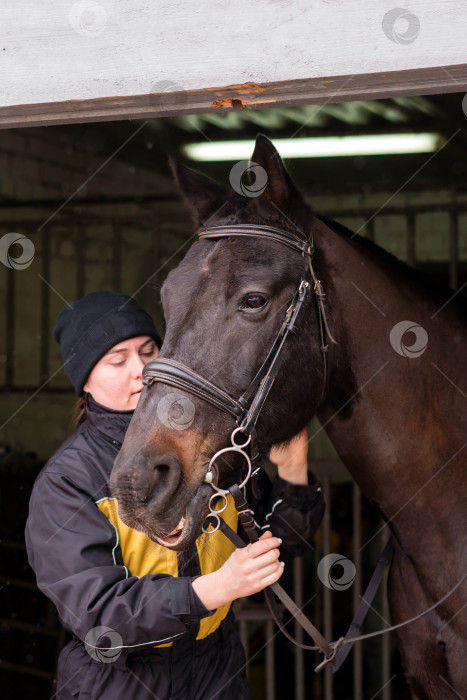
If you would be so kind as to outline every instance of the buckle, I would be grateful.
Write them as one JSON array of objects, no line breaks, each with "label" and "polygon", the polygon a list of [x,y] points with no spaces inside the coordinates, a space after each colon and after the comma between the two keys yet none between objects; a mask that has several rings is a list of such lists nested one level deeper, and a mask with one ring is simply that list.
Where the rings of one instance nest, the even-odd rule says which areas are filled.
[{"label": "buckle", "polygon": [[283,335],[285,331],[289,326],[291,320],[295,311],[296,306],[294,302],[288,307],[288,308],[283,322],[280,331],[280,335]]},{"label": "buckle", "polygon": [[331,663],[331,667],[336,657],[337,652],[342,644],[345,638],[341,636],[333,645],[331,642],[332,649],[332,653],[326,657],[315,667],[314,672],[318,672]]},{"label": "buckle", "polygon": [[312,242],[306,242],[303,244],[302,253],[303,258],[306,254],[310,259],[313,258],[314,252],[314,247]]},{"label": "buckle", "polygon": [[306,279],[303,279],[300,284],[298,289],[299,301],[303,302],[307,300],[311,295],[311,291],[310,284]]}]

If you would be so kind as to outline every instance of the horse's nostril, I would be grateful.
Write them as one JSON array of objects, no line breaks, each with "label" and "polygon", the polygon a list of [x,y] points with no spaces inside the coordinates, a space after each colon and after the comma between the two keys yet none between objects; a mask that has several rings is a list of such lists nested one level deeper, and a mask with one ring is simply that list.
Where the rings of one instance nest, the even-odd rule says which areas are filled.
[{"label": "horse's nostril", "polygon": [[126,504],[127,509],[143,506],[149,506],[153,509],[169,507],[183,482],[182,468],[179,462],[171,455],[140,451],[138,460],[127,464],[122,461],[115,464],[110,481],[112,494]]},{"label": "horse's nostril", "polygon": [[169,465],[163,464],[158,464],[154,465],[154,471],[158,471],[162,473],[165,472],[166,472],[170,469]]},{"label": "horse's nostril", "polygon": [[159,488],[168,481],[171,481],[171,467],[165,463],[153,465],[151,479],[150,477],[151,487],[151,492],[155,487]]},{"label": "horse's nostril", "polygon": [[170,472],[171,470],[169,465],[165,464],[157,464],[153,466],[152,484],[152,488],[159,487],[168,480],[170,480]]},{"label": "horse's nostril", "polygon": [[179,486],[181,477],[181,466],[178,461],[166,454],[148,466],[145,478],[146,482],[145,486],[146,492],[146,504],[150,501],[152,505],[158,504],[161,505],[170,501],[173,497]]}]

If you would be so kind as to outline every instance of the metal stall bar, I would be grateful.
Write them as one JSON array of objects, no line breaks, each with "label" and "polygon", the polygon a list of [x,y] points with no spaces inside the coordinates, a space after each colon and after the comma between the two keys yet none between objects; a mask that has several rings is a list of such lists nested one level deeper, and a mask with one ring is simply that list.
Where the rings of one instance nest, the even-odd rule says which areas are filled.
[{"label": "metal stall bar", "polygon": [[[298,647],[294,647],[295,663],[295,700],[305,700],[305,677],[304,654],[304,650]],[[302,609],[304,604],[303,589],[303,562],[302,558],[295,558],[293,562],[294,578],[294,599],[298,607]],[[295,619],[294,626],[294,631],[295,637],[299,643],[304,643],[304,638],[303,629],[299,623]]]},{"label": "metal stall bar", "polygon": [[415,264],[415,244],[416,222],[416,215],[413,213],[409,213],[407,216],[407,263],[414,268]]},{"label": "metal stall bar", "polygon": [[159,217],[155,217],[153,231],[153,266],[155,271],[152,278],[152,288],[155,290],[151,297],[151,311],[159,332],[161,333],[163,324],[162,309],[159,300],[160,295],[159,282],[159,275],[161,263],[160,242],[161,229]]},{"label": "metal stall bar", "polygon": [[449,215],[450,225],[450,245],[449,268],[449,284],[453,289],[457,289],[458,285],[458,213],[455,211],[451,211]]},{"label": "metal stall bar", "polygon": [[[405,216],[411,212],[416,214],[420,214],[444,211],[454,211],[458,213],[462,213],[467,211],[467,204],[463,202],[454,203],[450,202],[442,202],[441,204],[437,203],[426,205],[418,205],[418,204],[399,206],[390,206],[384,207],[384,213],[379,214],[382,216]],[[366,221],[372,217],[376,218],[374,209],[363,209],[358,207],[356,208],[347,208],[327,210],[320,212],[330,219],[345,218],[360,218],[364,217]]]},{"label": "metal stall bar", "polygon": [[[313,599],[313,622],[319,630],[323,629],[323,586],[321,585],[317,575],[317,569],[324,550],[324,544],[323,525],[321,525],[316,535],[316,548],[313,559],[313,579],[315,582],[315,595]],[[321,699],[323,695],[324,677],[322,673],[312,673],[312,698]],[[323,487],[323,468],[320,469],[315,460],[311,460],[309,469],[314,472]],[[315,652],[311,658],[307,653],[306,659],[308,668],[310,668],[312,663],[317,664],[321,658],[319,654]],[[330,503],[326,502],[325,518],[327,510],[330,508]],[[307,596],[310,597],[310,592],[307,590]]]},{"label": "metal stall bar", "polygon": [[11,392],[14,382],[14,367],[15,335],[14,331],[15,321],[16,280],[16,270],[12,269],[6,269],[7,276],[6,305],[5,315],[6,325],[6,357],[5,380],[5,389]]},{"label": "metal stall bar", "polygon": [[267,700],[275,700],[275,645],[274,641],[275,633],[273,620],[267,618],[265,626],[266,659],[266,696]]},{"label": "metal stall bar", "polygon": [[[331,588],[324,586],[323,596],[324,600],[324,637],[329,640],[333,638],[332,622],[333,618],[332,611],[332,605]],[[325,555],[330,554],[331,519],[329,508],[326,508],[323,520],[323,550]],[[324,672],[325,691],[324,700],[333,700],[333,677],[330,667],[326,666]],[[330,479],[328,475],[324,475],[322,480],[323,488],[323,495],[326,503],[331,503],[330,490]]]},{"label": "metal stall bar", "polygon": [[117,222],[113,228],[113,244],[112,267],[112,279],[113,291],[117,293],[121,293],[121,225]]},{"label": "metal stall bar", "polygon": [[49,336],[50,314],[50,262],[51,258],[50,251],[50,236],[48,228],[44,227],[41,232],[42,246],[42,271],[41,312],[41,332],[40,355],[40,371],[39,386],[49,378]]},{"label": "metal stall bar", "polygon": [[85,233],[85,229],[83,225],[77,227],[77,243],[76,247],[77,253],[76,282],[76,298],[81,299],[85,293],[85,269],[86,251],[85,244],[86,240]]},{"label": "metal stall bar", "polygon": [[[299,647],[294,647],[295,667],[295,700],[305,700],[305,675],[304,650]],[[294,584],[294,599],[300,610],[303,610],[303,559],[298,557],[293,560]],[[296,640],[302,645],[304,641],[303,628],[295,619],[294,624],[294,635]]]},{"label": "metal stall bar", "polygon": [[[355,616],[361,599],[360,593],[362,589],[361,534],[361,493],[360,489],[354,481],[352,485],[353,499],[353,512],[352,510],[353,525],[354,559],[355,571],[355,578],[352,589],[353,612]],[[362,643],[358,642],[354,644],[353,655],[353,676],[354,698],[363,698],[362,653]]]},{"label": "metal stall bar", "polygon": [[259,621],[264,624],[264,643],[258,651],[265,650],[265,682],[266,696],[267,700],[275,700],[276,669],[275,658],[275,645],[274,641],[279,632],[275,627],[275,623],[269,610],[265,603],[250,603],[244,598],[235,602],[234,607],[234,611],[239,630],[239,636],[244,647],[248,662],[246,671],[248,676],[250,676],[249,671],[250,662],[248,635],[248,622],[253,621]]},{"label": "metal stall bar", "polygon": [[[238,613],[236,611],[236,617],[239,624],[239,633],[240,639],[244,648],[246,657],[248,662],[249,655],[248,642],[248,625],[247,618],[245,617],[240,618]],[[247,679],[249,675],[249,665],[247,662],[246,671]]]},{"label": "metal stall bar", "polygon": [[[391,700],[390,676],[391,666],[391,633],[382,634],[381,644],[382,648],[382,696],[381,700]],[[389,604],[387,596],[387,589],[388,569],[387,567],[381,586],[381,615],[383,620],[389,622]],[[380,537],[381,547],[385,547],[388,537],[389,530],[386,525],[382,530]]]}]

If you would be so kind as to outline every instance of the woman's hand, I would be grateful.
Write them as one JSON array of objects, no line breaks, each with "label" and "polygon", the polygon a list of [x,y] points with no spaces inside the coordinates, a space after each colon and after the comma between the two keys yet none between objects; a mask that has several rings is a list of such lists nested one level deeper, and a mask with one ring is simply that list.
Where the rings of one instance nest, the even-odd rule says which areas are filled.
[{"label": "woman's hand", "polygon": [[269,456],[272,462],[277,465],[279,476],[285,480],[295,484],[299,484],[306,485],[308,482],[307,469],[308,439],[307,430],[303,429],[298,435],[294,437],[286,447],[273,446]]},{"label": "woman's hand", "polygon": [[235,550],[219,570],[207,575],[201,576],[193,581],[192,585],[199,598],[208,609],[213,610],[238,598],[259,592],[279,579],[284,569],[284,564],[279,561],[279,547],[281,540],[273,536],[270,531],[266,531],[257,542],[248,545],[244,548]]}]

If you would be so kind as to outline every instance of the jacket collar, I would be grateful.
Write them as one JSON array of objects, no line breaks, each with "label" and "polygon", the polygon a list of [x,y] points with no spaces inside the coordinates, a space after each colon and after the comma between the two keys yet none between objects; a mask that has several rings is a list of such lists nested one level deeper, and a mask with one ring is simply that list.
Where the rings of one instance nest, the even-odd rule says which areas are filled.
[{"label": "jacket collar", "polygon": [[98,403],[89,395],[86,407],[87,419],[92,430],[98,433],[116,446],[120,447],[123,442],[125,435],[134,412],[134,410],[119,411],[108,408]]}]

